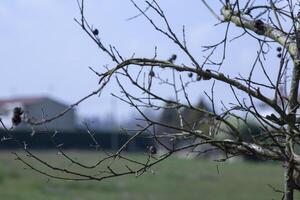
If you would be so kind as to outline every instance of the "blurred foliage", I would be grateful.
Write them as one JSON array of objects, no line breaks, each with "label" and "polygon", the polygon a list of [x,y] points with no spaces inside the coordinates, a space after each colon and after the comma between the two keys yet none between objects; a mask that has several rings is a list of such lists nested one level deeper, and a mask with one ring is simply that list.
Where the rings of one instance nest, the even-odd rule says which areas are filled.
[{"label": "blurred foliage", "polygon": [[[200,112],[196,110],[187,108],[181,109],[177,109],[172,107],[172,104],[166,104],[165,107],[166,107],[161,114],[159,119],[162,123],[176,127],[181,127],[180,114],[182,118],[182,124],[184,128],[189,129],[193,129],[202,130],[207,133],[209,127],[207,123],[207,114]],[[195,107],[201,109],[209,111],[211,111],[211,109],[209,105],[201,98]],[[160,130],[170,133],[174,132],[175,131],[169,128],[161,127]]]},{"label": "blurred foliage", "polygon": [[[239,118],[232,117],[225,119],[229,122],[238,130],[240,135],[244,142],[250,142],[262,144],[265,144],[269,141],[261,138],[264,138],[262,134],[262,130],[258,123],[253,119],[249,118],[246,121]],[[220,131],[218,133],[216,137],[218,139],[233,139],[233,136],[232,138],[233,133],[231,129],[226,125],[223,122],[220,127]],[[261,160],[254,155],[250,156],[248,155],[242,156],[247,160],[256,161]]]},{"label": "blurred foliage", "polygon": [[[248,142],[253,142],[260,141],[261,139],[261,135],[262,131],[260,126],[259,125],[256,121],[252,119],[247,119],[249,120],[245,121],[239,118],[232,117],[230,118],[225,119],[231,124],[238,130],[243,141]],[[219,139],[235,139],[232,137],[233,133],[232,130],[226,125],[223,122],[220,127],[220,130],[216,137]]]},{"label": "blurred foliage", "polygon": [[[161,114],[160,118],[160,122],[172,126],[180,128],[181,124],[180,119],[181,114],[182,120],[183,128],[187,129],[200,130],[207,134],[209,134],[210,125],[213,119],[206,114],[192,109],[183,108],[185,109],[177,109],[171,104],[166,104],[165,107],[166,107]],[[244,119],[237,117],[228,117],[226,120],[232,124],[238,130],[243,141],[248,142],[261,142],[261,129],[256,121],[250,117],[245,121]],[[232,134],[233,136],[232,130],[228,126],[221,122],[220,128],[215,135],[216,139],[233,139]],[[165,140],[165,144],[171,145],[175,145],[176,148],[183,145],[190,144],[194,142],[194,138],[177,138],[175,139]],[[210,106],[202,99],[200,99],[196,107],[211,112],[212,110]],[[165,134],[180,132],[174,129],[164,127],[160,127],[159,130]],[[259,160],[254,156],[245,156],[246,159],[251,160]],[[269,141],[264,141],[265,143]],[[218,153],[217,151],[214,153]],[[202,148],[205,149],[205,147]]]}]

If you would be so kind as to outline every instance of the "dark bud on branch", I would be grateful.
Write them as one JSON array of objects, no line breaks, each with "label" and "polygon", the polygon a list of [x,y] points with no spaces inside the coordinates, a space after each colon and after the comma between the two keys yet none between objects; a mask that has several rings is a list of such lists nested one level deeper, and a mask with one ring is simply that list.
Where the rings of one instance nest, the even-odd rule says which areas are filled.
[{"label": "dark bud on branch", "polygon": [[15,107],[13,111],[13,115],[12,120],[13,125],[17,126],[17,125],[21,123],[22,120],[21,117],[23,113],[23,111],[21,107]]},{"label": "dark bud on branch", "polygon": [[93,35],[97,36],[99,33],[98,29],[95,29],[92,31]]},{"label": "dark bud on branch", "polygon": [[266,118],[267,120],[271,121],[276,124],[281,126],[285,125],[285,122],[281,119],[279,119],[276,115],[272,114],[271,115],[267,115]]},{"label": "dark bud on branch", "polygon": [[256,33],[261,34],[263,34],[265,31],[265,25],[263,21],[261,20],[257,20],[254,22],[254,26],[256,29]]},{"label": "dark bud on branch", "polygon": [[150,78],[151,77],[154,77],[155,75],[154,71],[152,69],[149,73]]},{"label": "dark bud on branch", "polygon": [[188,77],[192,78],[193,77],[193,73],[191,71],[189,74],[188,72]]},{"label": "dark bud on branch", "polygon": [[196,79],[198,81],[200,81],[202,78],[199,74]]},{"label": "dark bud on branch", "polygon": [[210,80],[212,78],[210,76],[204,75],[202,77],[203,80]]},{"label": "dark bud on branch", "polygon": [[174,54],[168,59],[169,62],[173,64],[177,58],[177,56],[178,55]]},{"label": "dark bud on branch", "polygon": [[215,119],[217,120],[221,120],[221,117],[220,116],[216,116]]},{"label": "dark bud on branch", "polygon": [[[200,74],[202,75],[198,75],[196,79],[197,81],[204,80],[210,80],[211,78],[212,77],[208,74]],[[210,73],[212,72],[208,69],[206,70],[205,71],[205,72]]]},{"label": "dark bud on branch", "polygon": [[281,58],[282,56],[282,54],[280,53],[276,55],[278,56],[276,57]]}]

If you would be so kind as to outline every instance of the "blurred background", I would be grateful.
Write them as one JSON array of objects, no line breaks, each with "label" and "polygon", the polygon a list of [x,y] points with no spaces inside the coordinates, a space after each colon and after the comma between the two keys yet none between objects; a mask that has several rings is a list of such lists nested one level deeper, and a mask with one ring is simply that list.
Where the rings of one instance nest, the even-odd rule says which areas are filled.
[{"label": "blurred background", "polygon": [[[1,0],[0,5],[0,22],[1,26],[0,39],[1,70],[0,89],[0,113],[4,123],[9,127],[11,126],[12,109],[17,106],[25,108],[28,115],[38,119],[56,114],[98,88],[98,77],[88,68],[91,67],[97,71],[103,71],[105,66],[113,66],[111,60],[102,53],[73,19],[81,17],[76,0],[56,0]],[[99,182],[91,181],[83,182],[61,181],[50,179],[33,171],[16,160],[14,155],[10,153],[14,149],[9,142],[4,142],[0,148],[0,199],[65,199],[91,200],[96,199],[216,199],[279,199],[282,194],[274,192],[274,188],[281,188],[282,170],[278,163],[265,162],[261,163],[252,158],[242,158],[222,163],[210,161],[218,157],[217,153],[200,157],[184,152],[156,166],[148,173],[140,177],[128,176]],[[38,132],[48,131],[63,131],[58,140],[64,141],[65,147],[72,156],[89,161],[95,160],[99,155],[88,148],[92,142],[79,136],[80,132],[84,132],[87,126],[96,133],[101,145],[110,150],[114,150],[129,137],[122,133],[122,128],[136,128],[137,113],[132,107],[112,96],[112,94],[120,95],[117,83],[111,82],[100,96],[89,98],[62,118],[44,126],[36,127],[37,134],[30,127],[21,124],[17,129],[20,139],[26,141],[35,134],[35,140],[30,139],[30,144],[39,156],[62,166],[66,165],[54,149],[49,151],[51,143]],[[88,0],[85,5],[86,17],[93,26],[99,30],[101,38],[105,44],[114,44],[123,56],[130,58],[134,53],[136,57],[153,57],[156,46],[159,59],[167,59],[175,53],[178,58],[178,63],[186,63],[189,59],[179,51],[174,44],[160,34],[142,17],[131,18],[139,13],[129,1],[117,0],[110,1],[100,0]],[[179,32],[185,24],[187,43],[192,53],[199,56],[199,60],[204,59],[202,46],[216,43],[224,37],[224,26],[214,26],[217,22],[200,1],[188,2],[167,0],[159,1],[175,30]],[[249,38],[231,43],[227,57],[222,69],[223,73],[233,76],[247,75],[251,69],[251,65],[256,55],[258,45]],[[204,91],[210,91],[213,83],[209,81],[205,84],[195,84],[189,88],[191,102],[207,110],[211,109],[204,96]],[[149,138],[141,138],[128,148],[131,157],[142,160],[147,153],[147,147],[153,143]],[[233,96],[224,92],[229,88],[216,84],[215,89],[217,110],[221,108],[221,102],[225,105],[235,100]],[[160,110],[147,113],[154,118],[172,124],[179,124],[178,118],[172,118],[172,111]],[[168,88],[161,87],[158,92],[170,98],[174,97]],[[185,112],[185,117],[191,121],[200,117],[194,113]],[[276,70],[267,68],[270,78],[275,78]],[[211,6],[217,10],[220,9],[220,3],[211,2]],[[269,59],[269,65],[277,65],[279,60]],[[241,129],[248,135],[249,127],[241,125]],[[258,72],[255,79],[260,80],[264,74]],[[238,35],[238,30],[232,30],[231,34]],[[146,6],[143,2],[137,1],[142,7]],[[275,51],[269,55],[274,57]],[[262,105],[262,112],[269,112],[264,110]]]}]

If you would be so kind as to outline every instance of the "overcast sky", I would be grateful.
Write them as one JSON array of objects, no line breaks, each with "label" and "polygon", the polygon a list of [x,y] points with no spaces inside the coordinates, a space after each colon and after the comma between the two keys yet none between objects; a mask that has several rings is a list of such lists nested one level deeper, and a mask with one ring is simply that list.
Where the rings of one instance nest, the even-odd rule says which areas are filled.
[{"label": "overcast sky", "polygon": [[[74,17],[79,17],[79,11],[75,0],[0,0],[0,22],[1,26],[0,37],[1,72],[0,87],[0,98],[8,98],[18,96],[49,96],[69,104],[78,100],[97,88],[98,79],[88,68],[88,65],[100,70],[107,64],[111,64],[110,59],[96,48],[95,44],[87,36],[74,21]],[[130,57],[134,52],[141,57],[153,56],[155,46],[158,46],[159,58],[166,59],[174,53],[178,54],[179,62],[185,62],[186,58],[179,53],[179,49],[162,35],[154,31],[150,24],[142,16],[130,21],[126,19],[139,13],[128,0],[86,0],[86,16],[90,23],[100,31],[100,36],[105,43],[115,45],[125,57]],[[172,25],[179,35],[183,24],[185,25],[188,45],[192,53],[201,59],[203,54],[201,46],[218,42],[224,34],[224,26],[213,26],[218,22],[200,2],[195,0],[183,1],[166,0],[160,1]],[[113,82],[105,91],[102,97],[95,97],[83,103],[78,109],[80,115],[91,116],[100,116],[104,117],[110,113],[122,118],[130,116],[130,108],[112,97],[109,93],[119,91]],[[257,44],[252,40],[243,39],[231,44],[226,62],[222,71],[228,74],[246,74],[250,69],[251,63],[255,57]],[[191,97],[194,101],[203,95],[202,89],[209,89],[211,84],[200,84],[191,89]],[[228,98],[223,86],[216,86],[219,92],[220,100]],[[231,31],[232,37],[236,36],[239,32]],[[257,78],[261,78],[262,74],[257,74]],[[212,6],[219,9],[217,4]],[[275,71],[270,68],[270,72]]]}]

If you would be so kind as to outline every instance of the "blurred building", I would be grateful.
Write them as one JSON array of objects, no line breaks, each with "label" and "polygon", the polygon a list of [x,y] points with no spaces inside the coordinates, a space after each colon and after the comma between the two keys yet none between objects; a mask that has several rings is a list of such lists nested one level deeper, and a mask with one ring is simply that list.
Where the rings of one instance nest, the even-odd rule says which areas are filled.
[{"label": "blurred building", "polygon": [[[13,125],[11,120],[13,115],[13,109],[16,107],[21,107],[24,111],[24,117],[33,121],[39,121],[46,118],[50,118],[60,113],[64,110],[68,108],[68,105],[48,97],[25,97],[27,98],[22,98],[0,99],[0,116],[5,125],[9,128]],[[23,123],[17,126],[17,129],[32,129],[41,131],[42,130],[50,130],[69,131],[73,131],[76,127],[76,116],[75,111],[76,110],[72,109],[64,115],[48,123],[38,126],[31,127],[27,124]]]}]

